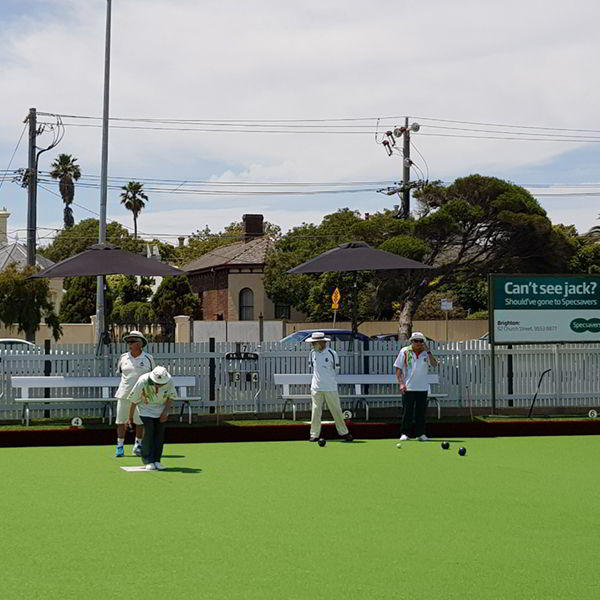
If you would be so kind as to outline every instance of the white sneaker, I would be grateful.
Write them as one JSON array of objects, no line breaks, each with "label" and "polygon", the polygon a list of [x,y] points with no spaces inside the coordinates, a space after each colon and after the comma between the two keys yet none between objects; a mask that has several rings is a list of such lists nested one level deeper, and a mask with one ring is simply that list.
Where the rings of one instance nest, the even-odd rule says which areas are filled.
[{"label": "white sneaker", "polygon": [[424,434],[416,438],[420,441],[429,441],[429,438]]},{"label": "white sneaker", "polygon": [[159,462],[155,462],[154,465],[157,470],[165,470],[167,467],[163,465]]},{"label": "white sneaker", "polygon": [[145,465],[145,470],[151,471],[152,470],[156,470],[156,467],[154,463],[149,463]]},{"label": "white sneaker", "polygon": [[407,441],[411,439],[406,435],[406,434],[402,434],[399,439],[401,441]]}]

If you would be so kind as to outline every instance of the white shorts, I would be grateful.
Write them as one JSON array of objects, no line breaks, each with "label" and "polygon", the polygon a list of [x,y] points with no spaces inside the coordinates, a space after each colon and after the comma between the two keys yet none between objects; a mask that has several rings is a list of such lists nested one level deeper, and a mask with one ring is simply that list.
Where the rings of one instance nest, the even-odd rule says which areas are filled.
[{"label": "white shorts", "polygon": [[[131,402],[124,398],[118,398],[117,401],[116,420],[116,424],[126,424],[128,421]],[[134,423],[137,425],[144,425],[139,415],[137,406],[134,412]]]}]

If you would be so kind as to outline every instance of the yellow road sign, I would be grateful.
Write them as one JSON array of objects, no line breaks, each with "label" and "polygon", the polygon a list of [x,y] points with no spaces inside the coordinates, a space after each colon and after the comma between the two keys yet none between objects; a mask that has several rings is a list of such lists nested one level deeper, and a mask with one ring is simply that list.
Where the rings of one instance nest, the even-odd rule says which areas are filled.
[{"label": "yellow road sign", "polygon": [[332,300],[333,304],[339,304],[341,297],[341,295],[339,289],[336,287],[332,295]]},{"label": "yellow road sign", "polygon": [[332,309],[334,310],[338,310],[339,308],[339,303],[332,303]]}]

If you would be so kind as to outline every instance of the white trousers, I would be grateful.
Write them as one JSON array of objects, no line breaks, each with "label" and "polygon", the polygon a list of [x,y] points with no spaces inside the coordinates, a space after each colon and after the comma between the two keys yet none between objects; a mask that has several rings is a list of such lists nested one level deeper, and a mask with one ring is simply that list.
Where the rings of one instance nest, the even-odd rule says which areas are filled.
[{"label": "white trousers", "polygon": [[312,413],[310,433],[311,438],[318,438],[320,435],[322,410],[325,402],[335,422],[336,428],[339,435],[343,436],[350,433],[345,423],[342,412],[339,395],[337,391],[322,391],[320,392],[311,392],[312,400]]},{"label": "white trousers", "polygon": [[[130,401],[125,398],[118,398],[117,401],[116,419],[115,422],[117,425],[121,424],[125,424],[128,422],[129,410],[131,405]],[[139,426],[144,425],[139,415],[137,406],[134,412],[134,424]]]}]

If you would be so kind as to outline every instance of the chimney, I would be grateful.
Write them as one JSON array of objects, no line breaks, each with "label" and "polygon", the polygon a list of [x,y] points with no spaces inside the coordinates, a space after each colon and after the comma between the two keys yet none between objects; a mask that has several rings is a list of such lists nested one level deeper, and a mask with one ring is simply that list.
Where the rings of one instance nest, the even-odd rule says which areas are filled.
[{"label": "chimney", "polygon": [[7,229],[7,224],[8,218],[10,215],[5,206],[0,212],[0,246],[8,244]]},{"label": "chimney", "polygon": [[185,246],[185,236],[180,236],[178,237],[179,247],[182,248]]},{"label": "chimney", "polygon": [[248,242],[256,238],[260,237],[264,234],[263,225],[263,214],[243,214],[244,236],[244,242]]}]

